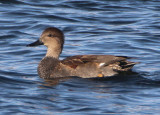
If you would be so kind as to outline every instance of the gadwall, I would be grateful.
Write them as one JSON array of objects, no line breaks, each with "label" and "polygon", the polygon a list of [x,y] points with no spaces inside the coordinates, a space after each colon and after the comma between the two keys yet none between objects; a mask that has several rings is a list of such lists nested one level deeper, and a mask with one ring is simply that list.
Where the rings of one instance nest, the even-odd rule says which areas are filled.
[{"label": "gadwall", "polygon": [[76,76],[84,78],[89,78],[110,76],[114,76],[121,72],[125,72],[131,70],[131,69],[136,63],[137,62],[132,62],[126,60],[132,58],[125,56],[101,55],[78,55],[65,58],[67,59],[59,60],[59,57],[63,49],[64,41],[64,35],[62,31],[57,28],[53,27],[51,27],[44,30],[40,37],[40,39],[35,42],[28,45],[26,46],[31,46],[44,45],[48,48],[47,51],[46,55],[40,62],[38,66],[38,73],[40,77],[45,79],[62,77],[71,76]]}]

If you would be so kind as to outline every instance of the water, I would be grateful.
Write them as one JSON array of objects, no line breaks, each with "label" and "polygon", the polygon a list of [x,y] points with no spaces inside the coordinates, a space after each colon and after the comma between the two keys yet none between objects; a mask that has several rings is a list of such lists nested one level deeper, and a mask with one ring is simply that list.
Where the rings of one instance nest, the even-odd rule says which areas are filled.
[{"label": "water", "polygon": [[[0,60],[0,108],[1,114],[22,114],[54,115],[81,115],[88,114],[92,115],[103,114],[126,114],[130,115],[151,114],[159,114],[160,112],[159,106],[160,106],[160,53],[160,25],[159,21],[160,17],[160,2],[157,0],[137,0],[133,1],[125,0],[84,0],[86,1],[80,0],[75,1],[71,0],[60,0],[56,2],[49,0],[25,0],[0,0]],[[37,74],[37,66],[42,57],[45,55],[46,49],[44,46],[33,48],[26,47],[26,45],[38,39],[42,31],[47,27],[51,27],[53,26],[57,27],[64,31],[66,38],[66,40],[63,53],[61,55],[61,59],[69,56],[81,54],[105,54],[122,55],[136,57],[133,61],[142,62],[133,68],[134,74],[104,79],[84,79],[78,78],[48,81],[41,79]]]}]

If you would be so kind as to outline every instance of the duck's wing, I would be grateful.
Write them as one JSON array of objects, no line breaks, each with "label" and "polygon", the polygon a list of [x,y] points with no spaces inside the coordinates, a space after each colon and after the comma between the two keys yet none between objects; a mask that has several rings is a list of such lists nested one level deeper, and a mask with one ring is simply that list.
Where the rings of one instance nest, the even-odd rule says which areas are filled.
[{"label": "duck's wing", "polygon": [[126,66],[132,66],[136,64],[137,63],[127,61],[127,59],[131,59],[131,57],[121,56],[105,55],[75,55],[77,56],[68,57],[65,59],[61,61],[61,63],[74,69],[79,66],[83,64],[92,63],[98,63],[96,64],[100,66],[98,67],[105,66],[115,64],[117,63],[119,65],[124,67],[124,66],[128,67]]}]

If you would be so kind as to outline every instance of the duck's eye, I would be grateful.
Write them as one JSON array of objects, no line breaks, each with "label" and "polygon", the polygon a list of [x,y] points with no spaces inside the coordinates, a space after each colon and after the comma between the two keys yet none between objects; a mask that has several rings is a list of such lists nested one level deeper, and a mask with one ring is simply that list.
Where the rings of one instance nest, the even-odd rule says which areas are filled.
[{"label": "duck's eye", "polygon": [[49,34],[48,37],[53,37],[55,35]]}]

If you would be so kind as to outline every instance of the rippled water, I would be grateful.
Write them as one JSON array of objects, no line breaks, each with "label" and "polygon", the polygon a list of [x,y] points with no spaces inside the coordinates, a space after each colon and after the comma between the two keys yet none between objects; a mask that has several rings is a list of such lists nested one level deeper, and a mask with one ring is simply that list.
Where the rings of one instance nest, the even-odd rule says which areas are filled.
[{"label": "rippled water", "polygon": [[[93,0],[79,0],[75,1],[71,0],[60,0],[56,2],[51,0],[0,0],[0,60],[0,108],[1,114],[42,114],[60,115],[91,114],[89,115],[103,114],[160,114],[160,97],[160,44],[160,4],[159,0]],[[133,61],[142,62],[133,68],[134,74],[104,79],[85,79],[77,78],[49,81],[45,81],[39,78],[36,71],[38,63],[45,54],[46,49],[44,46],[33,48],[26,47],[27,44],[37,40],[44,28],[52,26],[58,27],[65,32],[66,40],[63,53],[61,55],[61,59],[66,58],[64,57],[80,54],[104,54],[123,55],[136,57],[138,58]]]}]

